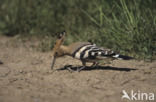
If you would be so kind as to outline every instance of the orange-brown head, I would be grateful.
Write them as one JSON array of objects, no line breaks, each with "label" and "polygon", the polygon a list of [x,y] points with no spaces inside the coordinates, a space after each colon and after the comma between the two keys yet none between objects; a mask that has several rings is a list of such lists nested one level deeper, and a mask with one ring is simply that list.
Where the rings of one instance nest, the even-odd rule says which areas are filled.
[{"label": "orange-brown head", "polygon": [[63,44],[65,36],[65,31],[63,32],[61,32],[58,36],[52,51],[52,63],[51,68],[52,70],[55,63],[57,57],[60,57],[64,55],[64,52],[61,48],[62,43]]}]

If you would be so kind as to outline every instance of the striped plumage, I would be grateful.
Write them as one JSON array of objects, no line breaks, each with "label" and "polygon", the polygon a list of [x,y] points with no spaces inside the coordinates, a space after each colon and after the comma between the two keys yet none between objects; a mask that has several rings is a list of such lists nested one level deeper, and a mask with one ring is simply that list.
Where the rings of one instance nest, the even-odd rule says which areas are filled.
[{"label": "striped plumage", "polygon": [[73,57],[81,60],[94,60],[98,59],[103,56],[103,57],[108,56],[110,56],[114,54],[114,52],[110,50],[106,49],[103,49],[98,47],[94,44],[89,43],[85,45],[83,45],[75,50],[73,54],[72,55]]},{"label": "striped plumage", "polygon": [[74,58],[81,60],[81,61],[83,65],[83,67],[79,69],[79,71],[84,68],[85,68],[86,64],[86,62],[92,62],[93,64],[93,65],[97,63],[99,59],[100,60],[107,59],[107,58],[116,59],[122,59],[127,60],[131,59],[131,57],[120,55],[109,49],[107,49],[96,46],[96,44],[93,44],[89,42],[79,42],[73,43],[68,46],[62,45],[63,43],[64,38],[65,34],[65,32],[62,32],[60,36],[58,40],[57,40],[52,52],[53,60],[52,67],[51,67],[52,69],[56,58],[59,57],[66,55],[71,56]]}]

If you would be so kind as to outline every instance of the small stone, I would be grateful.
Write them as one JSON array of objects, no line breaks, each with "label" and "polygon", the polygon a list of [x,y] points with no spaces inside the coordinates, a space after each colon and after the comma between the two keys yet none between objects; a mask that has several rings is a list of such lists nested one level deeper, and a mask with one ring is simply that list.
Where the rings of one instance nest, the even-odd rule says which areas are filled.
[{"label": "small stone", "polygon": [[1,62],[0,60],[0,64],[3,64],[2,60]]},{"label": "small stone", "polygon": [[22,73],[25,71],[21,70],[18,72]]}]

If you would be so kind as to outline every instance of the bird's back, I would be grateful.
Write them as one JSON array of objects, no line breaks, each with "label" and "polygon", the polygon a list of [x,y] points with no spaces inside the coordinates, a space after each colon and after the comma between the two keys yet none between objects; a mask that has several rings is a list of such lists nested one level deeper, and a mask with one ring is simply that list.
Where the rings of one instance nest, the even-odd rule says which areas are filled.
[{"label": "bird's back", "polygon": [[89,45],[91,45],[91,43],[87,42],[75,42],[77,43],[73,43],[68,46],[69,50],[70,50],[72,55],[78,51],[78,50],[84,46]]},{"label": "bird's back", "polygon": [[71,47],[72,55],[73,57],[81,60],[89,60],[100,59],[102,57],[108,57],[114,54],[114,52],[109,49],[107,49],[101,48],[97,46],[94,44],[92,44],[88,42],[78,42],[76,43],[75,43],[69,46],[70,49]]}]

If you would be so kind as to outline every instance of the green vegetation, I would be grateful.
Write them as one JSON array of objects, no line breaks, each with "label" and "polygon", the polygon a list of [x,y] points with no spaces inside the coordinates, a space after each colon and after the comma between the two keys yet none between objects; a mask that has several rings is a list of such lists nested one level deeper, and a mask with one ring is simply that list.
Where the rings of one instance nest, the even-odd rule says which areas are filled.
[{"label": "green vegetation", "polygon": [[[21,35],[36,36],[40,35],[43,36],[48,36],[51,40],[56,34],[54,33],[66,30],[68,35],[65,43],[68,44],[75,41],[92,41],[98,45],[113,49],[121,53],[137,57],[138,58],[152,58],[152,56],[155,56],[156,46],[156,0],[95,0],[68,0],[64,1],[52,0],[39,0],[35,1],[31,0],[0,0],[0,32],[5,35],[11,36],[19,34]],[[41,45],[47,49],[46,46],[51,47],[49,44],[55,41],[51,41],[45,42],[48,40],[43,40]]]}]

